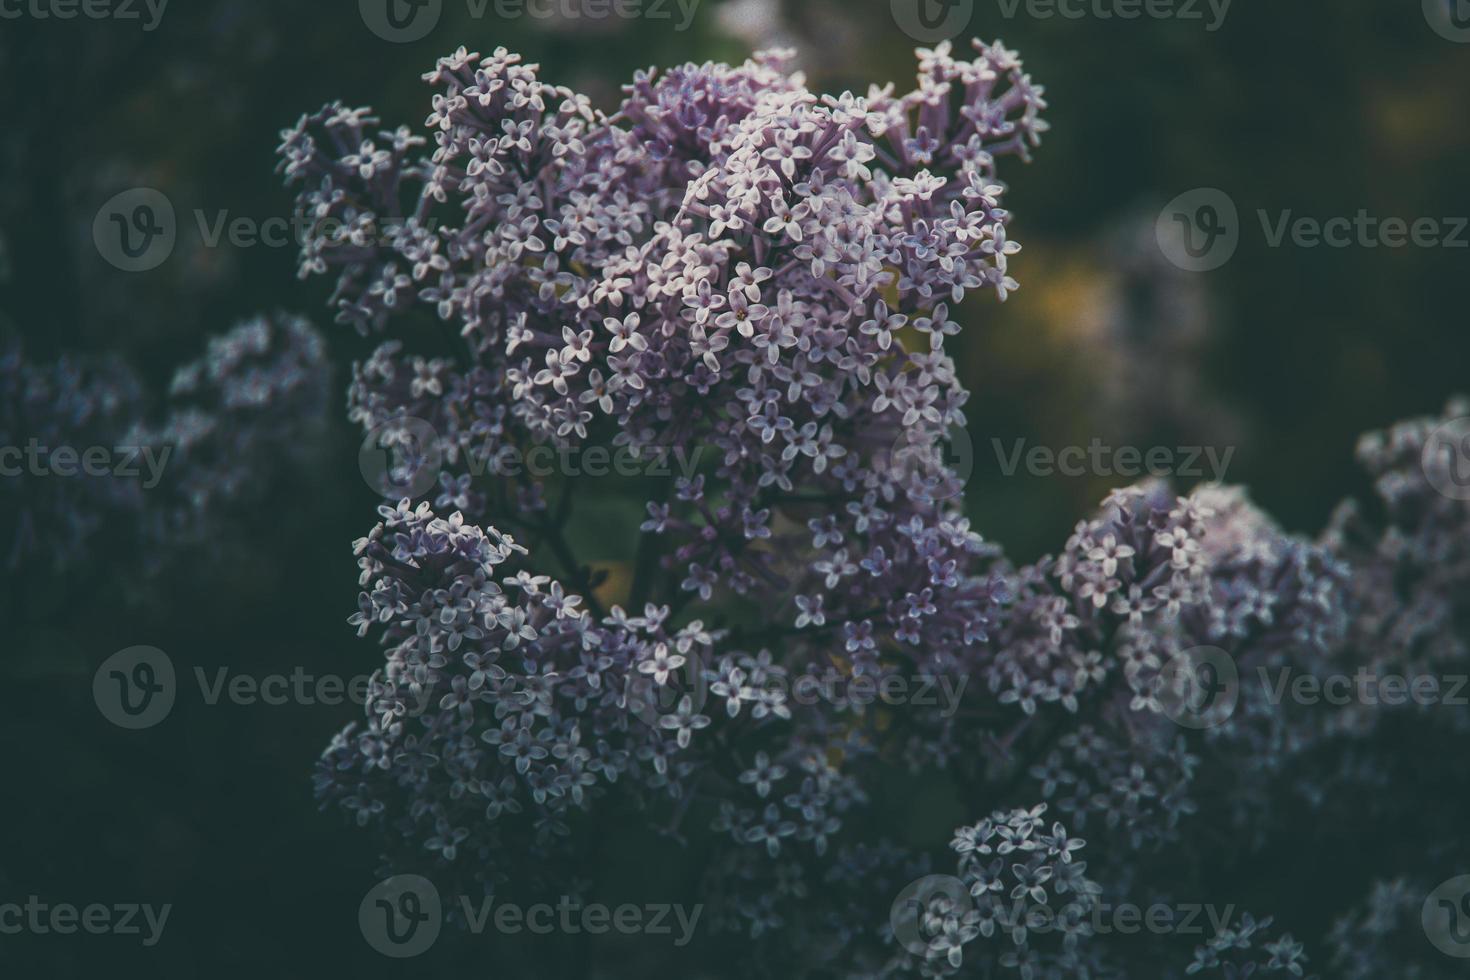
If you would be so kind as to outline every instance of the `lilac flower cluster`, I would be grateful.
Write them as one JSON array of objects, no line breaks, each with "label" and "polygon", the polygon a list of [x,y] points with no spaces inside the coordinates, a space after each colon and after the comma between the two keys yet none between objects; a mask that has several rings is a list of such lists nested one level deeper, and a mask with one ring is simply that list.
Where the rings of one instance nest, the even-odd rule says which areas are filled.
[{"label": "lilac flower cluster", "polygon": [[[988,581],[961,572],[989,552],[963,519],[934,503],[959,489],[936,452],[965,401],[943,341],[958,329],[947,311],[972,288],[1014,289],[994,157],[1024,151],[1042,131],[1040,93],[998,45],[963,63],[943,49],[924,55],[916,93],[817,98],[781,70],[785,55],[762,55],[737,68],[706,64],[636,77],[618,114],[605,118],[504,51],[484,59],[460,51],[433,71],[435,150],[427,160],[410,156],[423,141],[405,131],[372,135],[368,112],[332,106],[287,133],[284,166],[312,220],[335,228],[303,249],[303,273],[335,271],[338,315],[368,331],[416,310],[456,326],[467,344],[459,358],[410,356],[392,340],[354,371],[352,418],[379,431],[420,418],[441,435],[444,470],[434,511],[402,502],[364,542],[363,629],[381,626],[390,655],[376,717],[329,752],[322,792],[366,822],[383,821],[447,861],[470,849],[488,867],[502,820],[528,820],[545,843],[611,789],[670,811],[659,820],[675,833],[694,799],[718,799],[715,830],[774,861],[824,854],[862,790],[833,758],[856,762],[874,751],[837,719],[850,705],[791,705],[778,683],[789,672],[847,662],[856,674],[949,671],[982,639],[995,606]],[[709,446],[716,465],[656,488],[647,506],[627,595],[610,609],[563,536],[568,487],[554,509],[534,480],[474,480],[473,460],[537,440],[576,445],[604,441],[642,453],[673,446]],[[447,714],[407,720],[394,713],[425,691]],[[462,534],[494,546],[471,561],[424,558],[459,549]],[[737,618],[759,625],[717,629],[679,615],[691,602],[725,623]],[[435,760],[422,772],[389,764],[408,743]],[[514,579],[490,571],[516,552],[510,533],[525,541]],[[560,564],[566,584],[535,574],[546,557]]]},{"label": "lilac flower cluster", "polygon": [[[684,694],[671,712],[658,714],[651,699],[688,658],[703,659],[716,639],[697,620],[677,629],[667,622],[667,610],[650,606],[638,617],[617,612],[599,624],[583,608],[583,598],[525,567],[526,548],[507,535],[466,524],[459,513],[440,519],[425,502],[414,508],[406,501],[381,510],[384,521],[356,545],[365,588],[361,610],[353,619],[361,635],[380,631],[390,657],[374,688],[367,727],[345,731],[329,751],[321,775],[321,792],[354,814],[360,826],[380,821],[416,839],[438,859],[494,869],[507,841],[549,861],[581,811],[614,789],[643,788],[653,797],[679,798],[693,766],[680,756],[695,731],[709,724]],[[388,806],[404,798],[416,801],[408,810]],[[427,701],[432,710],[422,715],[414,709]]]},{"label": "lilac flower cluster", "polygon": [[1259,686],[1240,685],[1235,709],[1218,719],[1182,717],[1195,677],[1193,651],[1214,650],[1241,675],[1284,662],[1308,667],[1336,649],[1343,628],[1342,567],[1324,550],[1280,531],[1236,492],[1207,487],[1177,499],[1156,483],[1112,493],[1097,518],[1079,524],[1062,552],[1005,577],[1010,598],[972,669],[1011,715],[996,722],[962,711],[934,738],[958,758],[977,725],[999,730],[984,766],[957,762],[969,779],[1024,778],[1080,831],[1101,820],[1116,838],[1108,853],[1109,883],[1126,891],[1138,866],[1129,853],[1150,852],[1177,840],[1180,822],[1202,811],[1232,815],[1228,829],[1237,835],[1250,829],[1252,809],[1265,806],[1266,779],[1303,737],[1272,708]]},{"label": "lilac flower cluster", "polygon": [[[1225,862],[1259,848],[1287,797],[1320,810],[1353,767],[1357,726],[1273,703],[1259,684],[1237,683],[1227,711],[1201,719],[1197,656],[1208,650],[1242,678],[1282,667],[1320,675],[1380,654],[1463,661],[1464,507],[1434,499],[1418,470],[1424,424],[1366,444],[1392,523],[1375,538],[1347,511],[1320,542],[1287,533],[1236,490],[1206,486],[1180,498],[1158,483],[1115,491],[1055,556],[1015,569],[959,515],[960,479],[940,453],[968,398],[944,345],[959,328],[950,313],[971,291],[1016,289],[998,157],[1027,154],[1044,130],[1042,94],[999,43],[958,61],[948,45],[920,53],[917,89],[817,97],[774,51],[735,66],[708,64],[638,74],[610,116],[502,49],[485,58],[461,49],[435,66],[427,137],[335,103],[283,133],[282,168],[311,227],[299,272],[333,277],[336,317],[368,336],[392,332],[352,373],[349,418],[395,450],[394,479],[432,490],[382,505],[378,524],[356,544],[362,591],[352,624],[385,650],[364,719],[338,734],[316,769],[317,797],[378,839],[386,866],[488,891],[572,889],[614,825],[662,835],[697,853],[709,923],[804,968],[851,976],[1063,976],[1304,974],[1303,946],[1248,916],[1200,943],[1179,936],[1095,937],[1081,914],[1103,900],[1198,894],[1203,853]],[[533,445],[707,452],[695,473],[594,488],[636,510],[614,560],[592,554],[573,517],[586,480],[486,472],[482,461]],[[993,814],[954,835],[965,897],[928,895],[918,913],[919,949],[882,930],[889,903],[935,862],[882,805],[899,773],[943,783],[966,814]],[[954,712],[791,694],[795,677],[831,671],[878,685],[906,679],[970,690]],[[1042,936],[1025,924],[1040,909],[1062,926]]]},{"label": "lilac flower cluster", "polygon": [[[339,318],[368,331],[416,310],[457,327],[467,349],[459,359],[411,357],[390,344],[359,369],[351,395],[354,419],[378,429],[405,417],[425,419],[440,434],[451,471],[468,454],[539,440],[561,445],[605,438],[636,451],[708,443],[721,459],[719,497],[702,480],[649,507],[658,532],[701,597],[719,583],[743,595],[764,588],[778,570],[750,544],[771,538],[772,505],[795,496],[826,502],[861,534],[903,526],[909,496],[955,495],[946,474],[918,464],[884,468],[901,433],[926,452],[960,416],[964,398],[943,340],[958,330],[948,311],[971,289],[1014,289],[995,157],[1024,151],[1039,137],[1041,97],[1007,50],[996,45],[972,62],[955,61],[944,48],[922,59],[919,89],[899,98],[888,89],[819,99],[781,71],[786,55],[764,54],[737,68],[709,64],[636,77],[618,114],[607,118],[502,50],[485,59],[460,50],[426,77],[443,91],[434,97],[432,155],[414,155],[426,141],[405,129],[379,133],[369,112],[332,105],[285,134],[283,169],[302,189],[300,208],[324,233],[303,248],[301,274],[334,273]],[[863,557],[838,536],[823,536],[840,577],[853,577]],[[913,352],[893,338],[906,327],[920,336]],[[483,518],[486,500],[472,494],[466,516]],[[536,509],[534,495],[511,510]]]},{"label": "lilac flower cluster", "polygon": [[1429,878],[1414,880],[1401,876],[1390,880],[1375,881],[1365,898],[1334,922],[1329,938],[1332,948],[1333,975],[1346,980],[1361,980],[1389,976],[1419,977],[1425,980],[1444,980],[1463,975],[1462,964],[1426,946],[1421,909],[1434,884]]},{"label": "lilac flower cluster", "polygon": [[[977,803],[1000,792],[1049,801],[1065,825],[1103,846],[1089,849],[1089,888],[1106,901],[1174,898],[1198,889],[1176,856],[1208,847],[1219,856],[1255,847],[1281,790],[1279,772],[1311,747],[1319,726],[1277,711],[1257,685],[1232,683],[1233,709],[1216,718],[1186,714],[1191,650],[1214,649],[1242,675],[1285,661],[1314,670],[1339,650],[1344,629],[1344,567],[1332,553],[1277,528],[1238,492],[1207,486],[1177,499],[1156,483],[1112,493],[1096,518],[1079,524],[1060,555],[1003,575],[1008,598],[972,671],[985,677],[994,705],[969,703],[943,728],[929,732],[936,743],[953,745],[945,766]],[[1024,976],[1106,976],[1144,963],[1160,975],[1179,975],[1180,936],[1093,937],[1080,922],[1076,929],[1056,930],[1069,943],[1055,961],[1027,947],[1006,963]],[[1285,935],[1260,952],[1249,939],[1259,927],[1209,937],[1190,972],[1235,969],[1239,963],[1300,976],[1301,948]],[[1047,922],[1071,923],[1064,902],[1046,907]],[[963,751],[979,743],[987,752]]]},{"label": "lilac flower cluster", "polygon": [[[1460,399],[1447,406],[1443,415],[1404,422],[1387,431],[1363,436],[1358,449],[1359,461],[1373,479],[1379,507],[1372,512],[1349,500],[1335,514],[1326,539],[1353,563],[1353,616],[1350,640],[1353,660],[1379,674],[1405,677],[1440,676],[1465,667],[1470,658],[1465,626],[1470,613],[1470,501],[1446,494],[1439,487],[1450,486],[1449,467],[1464,464],[1454,456],[1464,450],[1458,444],[1441,443],[1439,436],[1452,421],[1470,416],[1470,402]],[[1381,721],[1381,713],[1356,711],[1340,722],[1365,731]],[[1429,711],[1439,721],[1465,733],[1470,723],[1464,712]]]},{"label": "lilac flower cluster", "polygon": [[957,876],[964,889],[959,895],[932,893],[918,912],[917,935],[925,938],[922,954],[907,950],[918,962],[913,964],[923,976],[950,976],[978,957],[996,967],[1026,976],[1050,973],[1072,975],[1086,969],[1089,956],[1079,949],[1080,941],[1091,934],[1091,922],[1101,888],[1086,877],[1087,863],[1075,857],[1086,841],[1070,837],[1062,823],[1053,822],[1048,830],[1044,803],[1031,808],[997,812],[974,825],[959,827],[950,846],[959,856]]},{"label": "lilac flower cluster", "polygon": [[1206,943],[1195,950],[1194,959],[1184,971],[1187,976],[1204,974],[1230,978],[1275,974],[1303,978],[1307,960],[1302,944],[1295,941],[1289,933],[1283,933],[1268,943],[1267,939],[1274,920],[1270,916],[1258,921],[1249,913],[1244,913],[1240,922],[1221,930]]},{"label": "lilac flower cluster", "polygon": [[[104,545],[140,559],[138,567],[154,569],[182,545],[197,544],[219,530],[218,522],[230,507],[253,498],[320,446],[329,374],[323,342],[313,327],[297,317],[260,317],[210,341],[206,358],[179,370],[167,398],[168,412],[162,425],[152,425],[142,385],[130,369],[116,360],[89,364],[67,356],[51,364],[28,361],[17,341],[7,341],[0,353],[0,461],[8,472],[0,480],[7,568],[28,564],[63,571],[100,554]],[[58,449],[74,455],[64,467]]]},{"label": "lilac flower cluster", "polygon": [[324,342],[314,327],[304,319],[284,314],[259,316],[209,340],[204,357],[177,369],[168,392],[169,412],[161,426],[138,425],[132,436],[140,444],[169,447],[173,455],[171,476],[147,511],[148,537],[171,547],[201,543],[220,530],[221,521],[245,503],[258,500],[286,474],[299,471],[322,446],[330,374]]},{"label": "lilac flower cluster", "polygon": [[138,481],[117,477],[109,464],[107,473],[88,472],[74,459],[70,465],[79,470],[71,476],[28,474],[23,458],[29,447],[47,454],[64,447],[79,455],[94,447],[105,450],[110,458],[127,441],[124,437],[141,403],[140,385],[130,371],[117,362],[85,362],[69,356],[47,364],[28,359],[16,338],[0,341],[0,448],[7,473],[0,476],[0,544],[6,569],[13,571],[22,566],[62,571],[86,556],[93,538],[114,522],[132,520],[143,505]]}]

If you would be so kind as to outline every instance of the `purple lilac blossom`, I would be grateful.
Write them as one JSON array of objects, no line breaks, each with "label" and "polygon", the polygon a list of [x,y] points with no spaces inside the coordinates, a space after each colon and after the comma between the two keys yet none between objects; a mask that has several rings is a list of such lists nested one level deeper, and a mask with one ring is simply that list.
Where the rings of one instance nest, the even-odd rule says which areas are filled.
[{"label": "purple lilac blossom", "polygon": [[[1045,129],[1042,92],[999,43],[959,62],[948,44],[920,53],[916,91],[814,96],[781,52],[637,75],[610,116],[502,49],[485,58],[461,49],[435,66],[427,137],[334,103],[283,133],[282,168],[316,234],[302,248],[300,275],[332,277],[337,319],[384,341],[352,374],[350,420],[405,446],[395,477],[434,476],[428,493],[388,502],[356,549],[362,591],[352,625],[385,649],[363,720],[339,732],[316,769],[318,799],[376,836],[385,866],[486,890],[575,890],[614,813],[701,855],[699,890],[714,928],[784,950],[785,963],[847,976],[1116,977],[1147,962],[1156,976],[1305,974],[1303,945],[1247,914],[1205,937],[1095,935],[1085,916],[1104,901],[1163,901],[1199,894],[1193,854],[1228,861],[1259,849],[1283,793],[1321,810],[1333,792],[1324,754],[1353,771],[1355,725],[1274,702],[1250,677],[1284,668],[1320,676],[1354,666],[1392,634],[1399,658],[1464,659],[1449,591],[1463,582],[1464,507],[1434,500],[1415,466],[1427,432],[1423,422],[1364,445],[1395,523],[1377,542],[1348,510],[1319,543],[1284,531],[1236,489],[1208,486],[1180,498],[1156,482],[1114,492],[1053,557],[1016,569],[971,529],[956,500],[963,486],[940,452],[967,399],[945,345],[967,292],[1016,289],[998,157],[1027,156]],[[645,515],[621,590],[592,568],[567,527],[575,482],[486,470],[487,459],[539,445],[709,456],[693,473],[629,485]],[[922,909],[923,952],[898,948],[883,926],[890,901],[937,862],[874,805],[894,770],[946,781],[964,811],[992,816],[956,832],[957,876],[975,900]],[[1244,679],[1228,716],[1200,727],[1175,724],[1180,659],[1208,646]],[[876,683],[903,677],[967,692],[947,711],[831,695],[811,701],[790,696],[800,678],[831,672]],[[1049,909],[1057,929],[1028,929],[1026,911]]]},{"label": "purple lilac blossom", "polygon": [[[992,577],[967,573],[994,555],[950,502],[960,485],[937,451],[966,401],[944,343],[958,328],[949,313],[971,290],[1014,290],[997,157],[1027,154],[1043,130],[1041,94],[1004,47],[978,45],[975,61],[956,61],[947,45],[921,54],[917,91],[814,96],[775,51],[736,67],[708,64],[638,74],[618,111],[607,117],[502,49],[485,59],[461,49],[426,77],[436,86],[428,140],[405,129],[380,132],[369,110],[332,105],[285,133],[283,170],[302,190],[298,206],[324,232],[303,248],[301,274],[333,274],[338,318],[369,334],[409,320],[449,323],[465,342],[455,356],[409,355],[404,331],[354,370],[350,415],[369,432],[423,420],[440,436],[441,492],[432,502],[401,501],[359,546],[365,589],[356,624],[388,645],[388,661],[366,727],[343,733],[323,761],[321,796],[441,865],[469,865],[477,878],[499,873],[503,839],[534,840],[540,868],[599,797],[614,795],[648,811],[648,821],[676,835],[694,804],[716,804],[715,831],[778,866],[824,857],[865,795],[854,773],[877,752],[850,703],[791,704],[785,679],[838,666],[859,675],[956,673],[981,646],[998,607]],[[560,510],[530,478],[477,479],[476,461],[543,441],[560,447],[602,443],[644,454],[699,445],[713,463],[664,485],[648,503],[627,603],[601,609],[594,583],[563,541]],[[553,582],[533,560],[550,550],[568,579]]]}]

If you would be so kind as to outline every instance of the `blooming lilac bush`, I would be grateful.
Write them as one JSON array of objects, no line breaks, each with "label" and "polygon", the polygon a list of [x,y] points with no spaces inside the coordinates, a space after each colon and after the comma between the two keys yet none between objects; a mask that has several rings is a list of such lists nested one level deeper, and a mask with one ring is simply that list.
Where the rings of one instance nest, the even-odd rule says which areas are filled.
[{"label": "blooming lilac bush", "polygon": [[[1290,935],[1246,914],[1208,936],[1100,934],[1090,919],[1100,903],[1208,900],[1203,854],[1226,863],[1259,850],[1285,806],[1326,807],[1366,721],[1290,710],[1244,679],[1224,716],[1200,715],[1195,656],[1206,649],[1243,679],[1284,667],[1319,675],[1381,655],[1461,661],[1464,506],[1431,498],[1410,471],[1424,437],[1416,428],[1367,447],[1395,525],[1369,544],[1348,512],[1319,543],[1286,533],[1237,490],[1208,486],[1181,498],[1157,483],[1114,492],[1054,556],[1018,569],[971,529],[956,500],[964,484],[942,452],[967,399],[945,345],[967,293],[1015,290],[1000,162],[1038,145],[1044,98],[1001,44],[961,61],[947,45],[920,53],[917,89],[818,97],[775,51],[736,66],[705,64],[637,74],[610,116],[502,49],[485,58],[461,49],[435,66],[428,137],[335,103],[285,131],[281,166],[316,234],[302,248],[300,274],[331,276],[336,317],[369,337],[391,333],[352,373],[349,417],[394,454],[393,481],[418,490],[380,506],[378,523],[355,545],[362,591],[352,625],[385,648],[364,719],[338,734],[317,768],[317,797],[378,840],[385,867],[488,893],[578,892],[614,816],[694,853],[713,929],[760,946],[789,975],[1304,976],[1308,954]],[[689,473],[599,483],[598,497],[633,501],[640,521],[610,563],[573,529],[587,479],[490,470],[485,461],[540,445],[694,459]],[[962,816],[945,865],[884,798],[905,773],[943,785]],[[798,698],[804,679],[826,674],[879,687],[910,681],[964,695],[948,710],[834,694]],[[960,888],[906,891],[940,866]],[[884,929],[896,907],[913,921]]]},{"label": "blooming lilac bush", "polygon": [[[705,64],[636,78],[618,115],[605,119],[503,51],[483,60],[462,51],[437,66],[432,158],[410,157],[422,140],[403,130],[374,137],[369,114],[333,105],[286,135],[286,173],[306,185],[301,207],[342,230],[304,249],[303,272],[336,270],[339,316],[369,331],[417,308],[455,326],[467,343],[461,359],[410,357],[392,341],[354,373],[352,415],[370,429],[423,418],[441,434],[446,470],[435,506],[399,504],[359,546],[365,587],[358,628],[380,630],[391,655],[367,730],[344,735],[324,766],[323,793],[368,822],[392,827],[414,849],[490,873],[504,840],[535,839],[536,864],[549,869],[573,823],[603,795],[630,796],[656,820],[678,829],[692,809],[717,805],[720,834],[780,866],[794,855],[821,860],[863,791],[852,770],[875,751],[838,705],[794,707],[775,683],[788,673],[844,660],[856,674],[957,672],[997,607],[991,582],[964,572],[988,551],[949,506],[958,482],[930,456],[965,401],[944,348],[949,306],[974,288],[1014,289],[995,159],[1036,142],[1041,94],[999,46],[964,64],[942,50],[924,57],[917,93],[815,98],[769,54],[736,69]],[[534,482],[472,480],[473,460],[537,440],[624,445],[639,454],[691,444],[710,448],[714,463],[653,490],[627,596],[609,611],[561,535],[570,486],[553,508]],[[442,709],[426,720],[401,717],[426,687]],[[565,581],[551,582],[526,552],[558,560]],[[389,764],[408,750],[436,761],[423,767]],[[907,327],[923,342],[912,354],[896,335]]]}]

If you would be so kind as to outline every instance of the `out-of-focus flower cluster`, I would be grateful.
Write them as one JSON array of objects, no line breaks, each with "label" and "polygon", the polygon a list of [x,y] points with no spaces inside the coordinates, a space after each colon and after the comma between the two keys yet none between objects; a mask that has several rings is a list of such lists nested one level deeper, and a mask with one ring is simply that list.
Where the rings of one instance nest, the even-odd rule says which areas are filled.
[{"label": "out-of-focus flower cluster", "polygon": [[[116,362],[86,363],[70,356],[48,363],[27,359],[19,340],[9,339],[0,344],[0,460],[6,471],[0,477],[0,541],[6,568],[12,573],[21,566],[60,571],[83,557],[92,538],[112,522],[136,520],[143,503],[138,482],[114,475],[111,460],[141,406],[140,388],[134,375]],[[40,468],[44,456],[60,446],[79,453],[90,447],[105,447],[110,458],[107,473],[83,471],[78,458],[65,467],[79,471],[71,478],[44,478],[27,470]]]},{"label": "out-of-focus flower cluster", "polygon": [[[1362,437],[1357,457],[1373,479],[1378,498],[1374,510],[1349,501],[1339,509],[1327,534],[1334,546],[1353,562],[1355,611],[1351,640],[1354,657],[1380,675],[1440,676],[1465,666],[1468,658],[1466,625],[1470,620],[1470,503],[1440,489],[1451,485],[1451,467],[1464,465],[1462,444],[1440,441],[1446,426],[1470,415],[1470,401],[1460,399],[1447,406],[1443,416],[1417,419]],[[1437,711],[1432,714],[1453,724],[1461,733],[1470,729],[1470,714]],[[1359,726],[1373,726],[1380,716],[1368,711],[1350,719]]]},{"label": "out-of-focus flower cluster", "polygon": [[1435,883],[1427,876],[1414,881],[1402,876],[1394,879],[1374,882],[1365,899],[1347,911],[1334,922],[1329,938],[1332,948],[1332,975],[1347,980],[1362,980],[1390,976],[1416,977],[1425,980],[1446,980],[1463,975],[1462,963],[1426,946],[1422,908]]},{"label": "out-of-focus flower cluster", "polygon": [[256,496],[320,447],[329,372],[321,336],[305,320],[278,315],[258,318],[210,341],[206,358],[179,370],[168,393],[164,423],[149,424],[149,402],[135,373],[118,361],[86,363],[68,356],[47,364],[27,359],[18,341],[6,341],[0,356],[0,494],[7,568],[38,567],[62,572],[107,552],[128,554],[137,560],[136,568],[157,569],[179,546],[200,544],[220,529],[217,522],[232,507]]},{"label": "out-of-focus flower cluster", "polygon": [[284,475],[304,467],[321,448],[331,376],[323,340],[314,327],[299,317],[275,314],[255,318],[209,340],[205,356],[178,369],[169,388],[169,413],[162,425],[136,429],[133,439],[140,444],[171,447],[176,469],[149,510],[150,537],[174,545],[203,543],[231,510],[258,499]]},{"label": "out-of-focus flower cluster", "polygon": [[[737,67],[709,64],[638,74],[608,116],[502,49],[485,58],[462,49],[437,63],[428,138],[336,103],[284,133],[283,169],[315,234],[302,249],[301,274],[334,276],[337,317],[367,335],[394,331],[353,373],[350,417],[395,452],[394,479],[429,490],[380,507],[380,521],[356,546],[363,590],[352,623],[386,651],[364,719],[337,735],[316,771],[318,798],[377,836],[387,866],[489,891],[574,889],[616,825],[663,835],[698,854],[698,891],[715,929],[759,942],[789,972],[1047,977],[1305,975],[1307,954],[1289,933],[1245,915],[1208,934],[1095,935],[1098,903],[1206,900],[1209,866],[1259,851],[1287,806],[1321,810],[1354,760],[1362,725],[1281,703],[1257,678],[1284,669],[1319,677],[1381,654],[1391,633],[1408,656],[1464,661],[1455,588],[1464,581],[1465,508],[1434,499],[1417,469],[1423,426],[1368,444],[1392,527],[1366,543],[1349,513],[1319,543],[1286,533],[1237,490],[1208,486],[1180,499],[1158,483],[1114,492],[1053,557],[1017,569],[969,528],[956,503],[963,484],[940,452],[967,399],[944,345],[967,292],[1016,289],[997,157],[1026,154],[1044,129],[1041,92],[998,43],[961,62],[947,45],[921,53],[918,89],[817,97],[770,52]],[[571,527],[579,479],[488,470],[485,461],[538,445],[680,454],[699,463],[687,474],[597,486],[598,496],[633,495],[641,522],[618,581],[593,567]],[[936,863],[882,805],[898,774],[944,784],[963,813],[993,815],[954,834],[960,895],[926,893],[885,931],[894,899]],[[858,684],[956,692],[952,705],[850,696]],[[1231,692],[1224,711],[1213,709],[1214,684]],[[1055,929],[1027,929],[1039,908]],[[810,698],[813,677],[839,679]]]},{"label": "out-of-focus flower cluster", "polygon": [[1241,445],[1244,424],[1212,390],[1205,371],[1218,329],[1206,278],[1176,267],[1157,244],[1156,208],[1146,208],[1142,214],[1131,214],[1107,229],[1089,247],[1106,262],[1097,275],[1095,290],[1086,290],[1087,309],[1069,310],[1084,326],[1066,340],[1081,347],[1094,372],[1088,380],[1097,386],[1099,420],[1088,424],[1106,424],[1141,440],[1157,432],[1184,433],[1206,445]]}]

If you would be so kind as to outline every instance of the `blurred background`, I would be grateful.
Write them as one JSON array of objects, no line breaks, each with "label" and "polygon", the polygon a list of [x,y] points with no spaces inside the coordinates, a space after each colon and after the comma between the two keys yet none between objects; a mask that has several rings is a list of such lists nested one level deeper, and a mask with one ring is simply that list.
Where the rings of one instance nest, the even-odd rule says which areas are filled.
[{"label": "blurred background", "polygon": [[[369,845],[313,811],[309,768],[328,740],[359,708],[178,705],[165,725],[124,734],[99,715],[91,699],[90,676],[112,652],[140,643],[166,649],[179,669],[368,673],[376,655],[344,623],[357,605],[351,541],[371,527],[376,500],[358,473],[355,442],[336,394],[370,344],[325,316],[325,285],[297,281],[295,247],[209,245],[194,217],[289,218],[291,200],[274,169],[279,130],[330,99],[374,107],[388,125],[421,125],[430,92],[419,76],[455,47],[513,49],[609,111],[634,70],[689,61],[741,60],[757,47],[793,46],[814,90],[866,92],[869,83],[912,84],[915,45],[887,0],[699,0],[686,30],[678,3],[667,18],[502,17],[450,0],[427,37],[402,44],[383,40],[349,0],[173,0],[152,30],[139,20],[0,18],[0,328],[39,360],[70,352],[121,357],[157,398],[178,364],[200,357],[207,338],[260,311],[302,312],[326,332],[336,378],[328,432],[299,478],[270,492],[187,560],[144,578],[141,556],[109,553],[61,577],[24,567],[7,573],[0,673],[13,697],[0,717],[8,800],[0,811],[0,903],[38,893],[54,901],[174,903],[167,940],[148,950],[118,937],[0,940],[0,964],[68,977],[103,962],[122,975],[404,974],[365,947],[357,930],[356,905],[373,880]],[[1002,306],[988,293],[966,297],[956,352],[967,388],[973,467],[965,507],[981,531],[1022,562],[1054,549],[1120,478],[1006,475],[1003,457],[1024,446],[1211,447],[1262,505],[1292,530],[1315,534],[1340,498],[1365,493],[1351,456],[1359,433],[1434,410],[1470,386],[1470,230],[1439,247],[1274,247],[1260,217],[1435,219],[1447,235],[1470,210],[1470,135],[1461,101],[1470,89],[1470,45],[1446,38],[1416,0],[1291,4],[1238,0],[1213,31],[1207,5],[1200,20],[1036,17],[996,0],[974,0],[966,32],[1016,48],[1049,98],[1052,130],[1030,166],[1005,165],[1020,291]],[[93,221],[106,201],[137,186],[162,190],[179,213],[178,247],[149,272],[121,272],[93,244]],[[1199,187],[1224,190],[1239,210],[1239,248],[1220,269],[1192,273],[1170,262],[1155,237],[1166,204]]]}]

